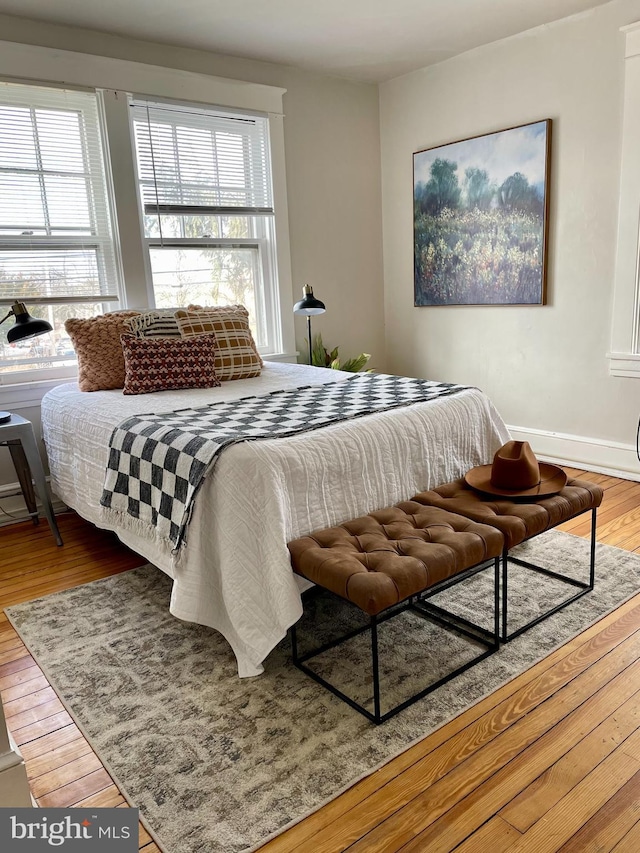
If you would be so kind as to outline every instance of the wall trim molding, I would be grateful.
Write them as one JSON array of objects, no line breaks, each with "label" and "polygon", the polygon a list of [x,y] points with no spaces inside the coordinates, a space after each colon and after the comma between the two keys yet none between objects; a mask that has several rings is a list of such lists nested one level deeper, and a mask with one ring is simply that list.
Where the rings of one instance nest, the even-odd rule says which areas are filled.
[{"label": "wall trim molding", "polygon": [[[0,485],[0,527],[29,520],[30,517],[18,482]],[[57,495],[51,491],[50,478],[46,477],[49,486],[54,514],[66,511],[67,507]],[[36,494],[36,503],[40,518],[40,524],[48,524],[40,501]],[[1,510],[11,514],[11,518],[5,515]]]},{"label": "wall trim molding", "polygon": [[611,332],[610,375],[636,377],[640,376],[637,366],[629,355],[637,354],[640,349],[640,171],[637,152],[640,141],[640,116],[637,105],[640,94],[640,21],[622,28],[625,37],[624,94],[621,147],[621,165],[619,191],[618,226]]},{"label": "wall trim molding", "polygon": [[636,22],[623,26],[619,30],[625,34],[625,58],[627,58],[640,54],[640,22]]},{"label": "wall trim molding", "polygon": [[544,461],[576,467],[625,479],[640,481],[640,463],[637,458],[635,445],[536,429],[509,425],[508,429],[514,439],[528,441],[538,457]]},{"label": "wall trim molding", "polygon": [[62,84],[85,88],[110,89],[161,97],[276,114],[283,114],[282,98],[287,89],[278,87],[110,57],[21,43],[0,41],[0,75],[18,82],[31,81],[37,83],[54,81]]},{"label": "wall trim molding", "polygon": [[31,381],[27,383],[0,385],[0,409],[15,412],[26,409],[39,408],[43,397],[48,391],[62,384],[74,381],[77,377],[73,377]]},{"label": "wall trim molding", "polygon": [[[635,445],[512,425],[506,425],[513,439],[528,441],[538,457],[543,461],[580,468],[607,475],[640,482],[640,463],[637,458]],[[0,506],[15,518],[9,518],[0,512],[0,527],[28,520],[29,516],[18,482],[0,485]],[[68,507],[55,493],[51,492],[54,513],[64,512]],[[46,523],[43,513],[41,513],[41,523]]]},{"label": "wall trim molding", "polygon": [[623,353],[611,352],[607,354],[609,361],[609,371],[611,375],[634,378],[640,377],[640,354],[634,353]]}]

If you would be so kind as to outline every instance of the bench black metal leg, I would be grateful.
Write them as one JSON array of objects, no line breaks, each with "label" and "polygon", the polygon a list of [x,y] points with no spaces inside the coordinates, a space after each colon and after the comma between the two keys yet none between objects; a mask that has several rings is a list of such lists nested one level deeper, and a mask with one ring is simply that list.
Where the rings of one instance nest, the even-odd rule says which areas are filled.
[{"label": "bench black metal leg", "polygon": [[595,507],[592,511],[592,518],[590,544],[590,589],[593,590],[595,581],[595,558],[596,542],[597,510]]},{"label": "bench black metal leg", "polygon": [[502,624],[501,641],[506,643],[507,637],[508,609],[508,552],[505,547],[502,557],[502,604],[501,608]]},{"label": "bench black metal leg", "polygon": [[373,676],[374,700],[374,715],[376,722],[379,722],[381,717],[380,694],[379,669],[378,644],[378,628],[376,616],[372,616],[370,621],[371,635],[372,660]]},{"label": "bench black metal leg", "polygon": [[[506,548],[502,557],[502,620],[501,641],[505,643],[510,641],[593,590],[595,582],[595,558],[596,540],[597,508],[592,508],[591,517],[589,582],[580,581],[541,566],[513,557],[509,557]],[[560,581],[570,586],[578,588],[578,592],[508,634],[508,562],[518,565]]]},{"label": "bench black metal leg", "polygon": [[[295,666],[375,724],[379,724],[387,720],[498,650],[500,637],[500,558],[493,559],[494,567],[494,605],[493,632],[428,603],[413,596],[405,603],[379,615],[370,617],[369,624],[354,630],[339,639],[331,641],[310,652],[299,655],[296,626],[291,627],[292,660]],[[410,608],[423,617],[454,631],[460,635],[468,637],[485,648],[482,652],[451,672],[386,712],[382,714],[379,663],[378,628],[381,623],[400,614]],[[373,712],[356,702],[306,665],[307,661],[343,643],[366,630],[370,630],[371,642],[373,693]],[[457,576],[461,582],[477,572],[477,566]],[[434,594],[449,587],[452,583],[444,582],[433,587]]]},{"label": "bench black metal leg", "polygon": [[500,636],[500,585],[499,560],[497,557],[494,562],[494,635],[497,640]]}]

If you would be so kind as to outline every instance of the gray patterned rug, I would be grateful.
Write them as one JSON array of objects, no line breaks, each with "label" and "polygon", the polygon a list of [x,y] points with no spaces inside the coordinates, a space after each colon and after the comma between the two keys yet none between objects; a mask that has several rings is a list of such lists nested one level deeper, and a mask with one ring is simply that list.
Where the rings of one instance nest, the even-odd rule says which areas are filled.
[{"label": "gray patterned rug", "polygon": [[[540,659],[640,589],[640,556],[598,545],[596,589],[378,728],[290,665],[288,642],[283,642],[267,659],[264,676],[238,680],[234,658],[225,641],[214,631],[177,620],[169,615],[170,580],[149,566],[10,608],[7,612],[25,642],[131,802],[139,808],[166,853],[236,853],[256,846],[291,822],[301,819],[346,787]],[[467,644],[407,612],[381,627],[382,695],[393,701],[407,695],[468,652]],[[589,542],[560,532],[551,532],[522,547],[526,558],[584,578],[587,572]],[[362,699],[370,693],[368,647],[362,636],[325,655],[318,665]],[[545,606],[567,592],[538,574],[511,574],[510,629],[534,615],[536,598]],[[487,571],[441,595],[441,603],[477,617],[479,603],[492,601],[491,573]],[[351,610],[316,593],[306,605],[307,616],[327,622],[330,612],[340,631],[354,618]]]}]

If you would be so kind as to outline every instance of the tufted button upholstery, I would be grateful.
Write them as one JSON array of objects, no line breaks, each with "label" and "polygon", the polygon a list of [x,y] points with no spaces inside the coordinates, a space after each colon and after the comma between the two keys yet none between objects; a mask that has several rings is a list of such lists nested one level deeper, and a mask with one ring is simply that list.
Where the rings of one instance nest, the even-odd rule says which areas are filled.
[{"label": "tufted button upholstery", "polygon": [[477,564],[497,556],[503,551],[503,536],[497,529],[436,507],[427,506],[412,499],[331,528],[320,530],[290,542],[288,546],[294,571],[311,581],[352,602],[372,616]]},{"label": "tufted button upholstery", "polygon": [[506,549],[510,548],[561,523],[578,514],[600,506],[604,493],[599,485],[571,478],[557,495],[533,501],[516,500],[482,495],[467,485],[463,478],[414,496],[413,501],[426,506],[436,507],[463,515],[477,522],[497,527],[504,535]]}]

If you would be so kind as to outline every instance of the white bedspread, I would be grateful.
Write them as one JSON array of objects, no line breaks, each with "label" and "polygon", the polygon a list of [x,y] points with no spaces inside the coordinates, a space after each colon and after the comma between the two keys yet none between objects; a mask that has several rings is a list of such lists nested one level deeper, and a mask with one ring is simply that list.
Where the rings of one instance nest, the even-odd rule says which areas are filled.
[{"label": "white bedspread", "polygon": [[[302,613],[299,585],[291,570],[286,543],[315,529],[332,525],[410,497],[414,493],[458,477],[472,466],[490,462],[496,449],[510,438],[504,423],[487,397],[479,390],[467,390],[455,395],[361,418],[289,438],[241,443],[226,449],[199,492],[184,547],[174,556],[169,546],[153,537],[116,529],[119,539],[174,578],[170,610],[175,617],[216,628],[226,637],[236,655],[240,677],[261,674],[263,661]],[[54,491],[80,515],[99,526],[115,529],[103,519],[100,503],[111,431],[125,418],[143,413],[168,411],[304,385],[343,380],[348,374],[300,365],[267,363],[259,378],[223,383],[221,388],[162,392],[148,395],[124,396],[121,391],[80,392],[75,383],[58,386],[44,397],[42,405],[43,432],[48,453]]]}]

